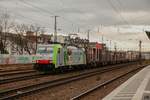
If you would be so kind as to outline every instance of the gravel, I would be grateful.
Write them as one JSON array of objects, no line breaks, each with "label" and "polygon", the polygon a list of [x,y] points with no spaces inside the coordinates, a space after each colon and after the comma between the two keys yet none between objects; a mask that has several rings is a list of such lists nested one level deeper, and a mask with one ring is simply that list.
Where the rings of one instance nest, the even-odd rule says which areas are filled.
[{"label": "gravel", "polygon": [[116,88],[126,81],[128,79],[137,73],[139,70],[133,73],[131,73],[125,76],[120,79],[113,82],[103,87],[98,89],[95,91],[94,91],[91,93],[87,95],[80,99],[81,100],[100,100],[110,93],[111,92]]},{"label": "gravel", "polygon": [[[135,69],[135,65],[129,65],[131,66],[124,67],[120,69],[115,70],[108,72],[98,75],[97,75],[90,77],[77,81],[73,82],[63,85],[51,88],[48,88],[39,92],[37,92],[31,95],[25,96],[18,99],[20,100],[68,100],[72,97],[75,96],[80,93],[98,84],[102,83],[107,80],[111,79],[111,78],[120,75],[118,74],[122,74],[128,71],[133,69],[134,67]],[[102,92],[103,94],[102,93],[103,97],[104,92]],[[94,100],[92,99],[87,99],[90,100]]]},{"label": "gravel", "polygon": [[7,70],[16,70],[29,69],[33,69],[33,65],[31,64],[15,64],[13,65],[0,65],[0,71]]}]

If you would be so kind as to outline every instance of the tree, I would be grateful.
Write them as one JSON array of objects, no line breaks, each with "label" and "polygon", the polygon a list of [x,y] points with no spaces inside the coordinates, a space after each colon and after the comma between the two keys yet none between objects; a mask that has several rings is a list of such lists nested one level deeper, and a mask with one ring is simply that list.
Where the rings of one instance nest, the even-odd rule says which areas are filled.
[{"label": "tree", "polygon": [[11,21],[10,16],[11,15],[7,14],[7,12],[3,13],[2,14],[0,17],[0,53],[4,54],[8,53],[7,48],[8,44],[8,40],[7,39],[9,38],[8,34],[14,26],[14,24],[12,20]]},{"label": "tree", "polygon": [[35,54],[37,49],[38,39],[38,35],[44,33],[45,31],[40,27],[36,25],[31,25],[19,24],[21,25],[17,24],[14,29],[17,36],[17,37],[16,41],[15,41],[17,45],[16,50],[18,52],[20,53],[18,54],[24,54],[22,53],[27,52],[29,54],[33,54],[33,53]]}]

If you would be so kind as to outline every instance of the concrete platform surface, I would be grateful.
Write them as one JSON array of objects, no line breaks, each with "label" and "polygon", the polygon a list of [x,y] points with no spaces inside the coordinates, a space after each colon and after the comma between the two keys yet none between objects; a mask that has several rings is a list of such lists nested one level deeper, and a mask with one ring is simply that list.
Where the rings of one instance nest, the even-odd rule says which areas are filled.
[{"label": "concrete platform surface", "polygon": [[139,72],[129,79],[124,83],[117,88],[109,94],[104,98],[102,99],[105,100],[150,100],[150,65],[146,67]]}]

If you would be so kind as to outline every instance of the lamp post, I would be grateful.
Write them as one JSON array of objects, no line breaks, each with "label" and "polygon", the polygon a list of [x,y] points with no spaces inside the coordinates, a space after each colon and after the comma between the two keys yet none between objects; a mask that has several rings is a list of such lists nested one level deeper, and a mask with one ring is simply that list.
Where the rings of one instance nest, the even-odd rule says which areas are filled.
[{"label": "lamp post", "polygon": [[[135,40],[139,41],[139,46],[138,44],[139,49],[138,53],[139,51],[139,59],[138,57],[140,66],[142,63],[142,40],[136,39]],[[130,39],[128,40],[132,40],[134,39]]]},{"label": "lamp post", "polygon": [[142,62],[142,56],[141,52],[142,42],[143,41],[139,40],[139,61],[141,66]]}]

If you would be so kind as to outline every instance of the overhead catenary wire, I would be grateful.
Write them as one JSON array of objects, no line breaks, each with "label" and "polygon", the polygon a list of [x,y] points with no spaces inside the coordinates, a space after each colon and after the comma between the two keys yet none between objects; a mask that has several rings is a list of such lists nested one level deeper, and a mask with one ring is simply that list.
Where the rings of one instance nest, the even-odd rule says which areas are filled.
[{"label": "overhead catenary wire", "polygon": [[[27,2],[29,1],[22,0],[18,0],[21,2],[30,6],[43,12],[46,13],[51,16],[55,16],[57,14],[53,12],[51,12],[48,10],[42,8],[34,4]],[[63,17],[62,15],[61,18],[63,18],[63,19],[71,24],[72,24],[77,27],[79,26],[79,25],[72,21]]]},{"label": "overhead catenary wire", "polygon": [[[41,25],[39,25],[40,24],[42,23],[42,21],[39,21],[35,19],[31,19],[31,18],[27,17],[19,13],[13,13],[21,18],[25,19],[26,21],[29,22],[30,24],[35,24],[36,25],[36,24],[39,25],[40,27]],[[45,27],[45,28],[48,28],[48,27]],[[52,29],[51,27],[50,29]],[[43,26],[43,25],[42,25]]]},{"label": "overhead catenary wire", "polygon": [[122,21],[130,27],[131,26],[129,22],[124,18],[120,12],[115,6],[112,2],[111,0],[107,0],[110,5],[113,9],[120,17]]},{"label": "overhead catenary wire", "polygon": [[[20,23],[17,23],[21,21],[16,21],[15,16],[16,18],[16,16],[21,18],[25,20],[26,22],[31,23],[28,25],[38,25],[40,28],[46,30],[44,29],[49,29],[48,27],[42,27],[40,24],[43,22],[40,22],[34,19],[32,19],[21,14],[16,12],[11,11],[13,10],[8,10],[7,8],[7,13],[8,11],[11,18],[12,16],[13,22],[14,24],[18,24]],[[34,23],[37,22],[39,23]],[[22,23],[25,24],[27,23]],[[53,28],[50,28],[50,30],[51,29]],[[14,18],[13,19],[13,17],[14,17]]]},{"label": "overhead catenary wire", "polygon": [[[123,15],[121,13],[126,11],[125,10],[124,7],[125,9],[124,5],[121,0],[115,0],[118,4],[120,6],[117,7],[119,12],[120,12],[121,15]],[[131,16],[127,17],[130,18],[130,23],[132,22],[133,23],[135,22],[132,20],[136,19]],[[129,23],[129,21],[128,20],[124,18],[128,23]],[[116,6],[117,6],[117,5],[116,4]]]},{"label": "overhead catenary wire", "polygon": [[[123,11],[123,7],[124,7],[121,1],[119,0],[114,0],[121,6],[117,8],[118,7],[115,7],[112,1],[113,0],[108,0],[109,3],[114,10],[114,11],[120,15],[120,19],[121,17],[122,19],[128,26],[128,27],[132,28],[129,22],[122,16],[121,12]],[[138,29],[138,30],[142,31],[139,29]],[[118,8],[119,8],[119,9],[118,10]],[[135,29],[135,28],[134,27],[134,29]],[[137,29],[136,28],[136,30],[137,30]],[[136,39],[136,36],[135,37]]]},{"label": "overhead catenary wire", "polygon": [[[7,9],[7,13],[8,12],[12,13],[10,15],[12,14],[13,16],[10,17],[17,17],[15,16],[22,18],[28,22],[33,23],[33,19],[31,19],[22,15],[21,14],[16,12],[12,12],[12,11]],[[15,19],[14,18],[14,20],[15,20]]]},{"label": "overhead catenary wire", "polygon": [[[146,14],[140,16],[139,17],[137,13],[137,15],[133,17],[134,16],[129,16],[129,17],[131,20],[133,24],[136,20],[139,20],[139,18],[143,18],[144,20],[144,17],[148,15],[150,13],[146,13]],[[121,0],[114,0],[121,6],[119,7],[120,11],[121,11],[125,10],[123,9],[127,7],[124,7],[124,5]]]},{"label": "overhead catenary wire", "polygon": [[[130,24],[128,20],[124,18],[124,17],[121,13],[124,12],[124,8],[125,8],[121,0],[115,0],[119,6],[115,5],[114,7],[114,3],[113,5],[112,0],[108,0],[109,2],[113,7],[118,14],[119,12],[122,18],[123,18],[124,22],[126,22],[129,27],[131,28],[131,22],[134,23],[135,19],[136,21],[138,17],[139,18],[146,16],[144,15],[140,17],[141,16],[138,16],[133,18],[132,16],[129,16],[130,20]],[[141,29],[134,28],[134,29],[142,31],[141,30]],[[118,7],[115,7],[116,6]],[[139,20],[139,19],[138,18],[138,20]]]},{"label": "overhead catenary wire", "polygon": [[[13,14],[14,12],[15,17],[17,14],[17,18],[19,15],[19,17],[24,19],[28,22],[34,24],[42,25],[41,24],[43,25],[41,26],[46,26],[44,25],[46,24],[50,24],[46,21],[47,22],[45,22],[42,21],[34,17],[35,18],[31,17],[24,16],[24,14],[18,13],[19,12],[8,10],[11,11]],[[28,7],[26,6],[24,4],[22,5],[21,6]],[[19,3],[16,3],[16,8],[18,4]],[[46,27],[44,28],[48,28],[49,25]],[[52,28],[49,27],[51,30]],[[42,23],[46,23],[44,24]],[[51,27],[53,27],[52,25]],[[19,1],[20,1],[21,0],[19,0]]]}]

